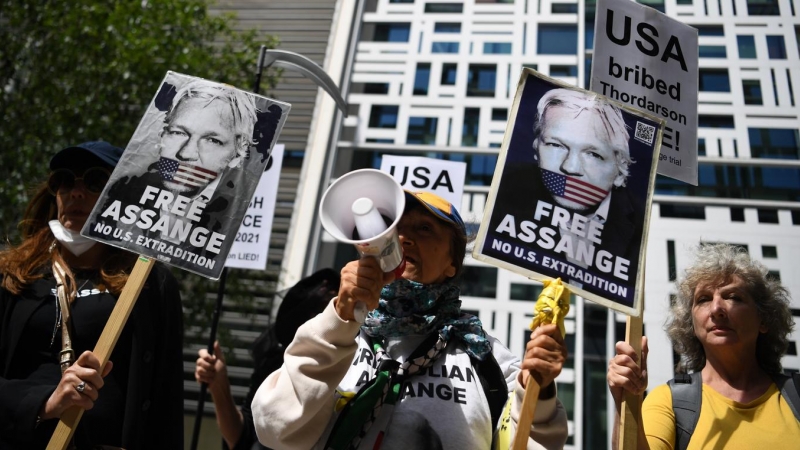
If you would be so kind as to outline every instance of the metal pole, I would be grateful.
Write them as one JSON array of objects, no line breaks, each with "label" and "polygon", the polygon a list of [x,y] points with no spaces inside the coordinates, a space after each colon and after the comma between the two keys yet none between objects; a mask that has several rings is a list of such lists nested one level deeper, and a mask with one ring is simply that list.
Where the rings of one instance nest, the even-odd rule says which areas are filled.
[{"label": "metal pole", "polygon": [[[213,315],[207,350],[209,354],[213,354],[219,320],[221,313],[228,268],[224,267],[220,277],[218,288],[216,303]],[[200,390],[196,412],[195,420],[192,437],[191,449],[196,450],[199,434],[204,406],[205,398],[208,386],[206,383],[202,383]]]},{"label": "metal pole", "polygon": [[[216,303],[212,319],[210,332],[207,350],[209,354],[213,354],[217,331],[223,303],[228,267],[224,267],[220,277],[219,282]],[[200,390],[197,406],[190,450],[196,450],[198,441],[204,407],[204,404],[208,386],[206,383],[202,383]],[[262,45],[259,51],[259,56],[257,65],[256,76],[253,89],[253,93],[259,93],[263,66],[264,57],[266,50],[266,46]]]}]

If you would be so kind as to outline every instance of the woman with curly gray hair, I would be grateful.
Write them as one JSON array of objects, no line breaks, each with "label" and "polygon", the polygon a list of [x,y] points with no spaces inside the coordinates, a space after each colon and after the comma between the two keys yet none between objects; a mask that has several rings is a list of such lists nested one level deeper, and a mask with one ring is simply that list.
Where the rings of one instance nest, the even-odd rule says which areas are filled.
[{"label": "woman with curly gray hair", "polygon": [[[766,267],[749,256],[743,249],[727,244],[712,244],[698,247],[695,261],[677,284],[678,294],[671,308],[671,317],[667,320],[666,329],[687,370],[694,373],[684,382],[701,384],[698,418],[693,432],[676,425],[676,414],[673,407],[673,389],[668,385],[659,386],[651,391],[643,403],[638,440],[640,449],[707,448],[722,448],[735,441],[738,448],[785,448],[786,442],[797,442],[800,437],[800,423],[781,389],[787,378],[782,373],[781,359],[788,346],[788,337],[793,327],[788,291],[776,280],[770,278]],[[616,354],[609,364],[607,380],[618,410],[624,391],[640,394],[647,388],[647,339],[643,337],[641,367],[632,346],[624,342],[616,343]]]}]

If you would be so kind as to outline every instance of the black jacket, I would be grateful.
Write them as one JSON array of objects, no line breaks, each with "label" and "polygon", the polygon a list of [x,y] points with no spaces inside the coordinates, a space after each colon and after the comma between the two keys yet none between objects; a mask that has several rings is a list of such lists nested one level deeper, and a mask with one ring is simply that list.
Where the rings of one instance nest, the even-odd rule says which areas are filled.
[{"label": "black jacket", "polygon": [[[183,449],[183,411],[182,312],[179,288],[176,280],[165,266],[155,264],[126,323],[124,332],[131,336],[124,412],[122,412],[122,429],[121,446],[127,450],[148,449]],[[36,426],[37,413],[54,390],[60,378],[60,370],[57,360],[40,366],[21,375],[15,361],[28,357],[32,352],[41,351],[20,338],[34,312],[47,302],[54,302],[52,290],[56,284],[49,269],[44,278],[36,281],[19,296],[0,289],[0,449],[30,449],[43,448],[49,440],[58,420],[48,420]],[[81,426],[90,426],[82,419],[75,433],[76,442],[80,444]],[[84,351],[95,348],[79,348],[75,344],[76,358]],[[101,388],[98,402],[102,400],[103,392]]]}]

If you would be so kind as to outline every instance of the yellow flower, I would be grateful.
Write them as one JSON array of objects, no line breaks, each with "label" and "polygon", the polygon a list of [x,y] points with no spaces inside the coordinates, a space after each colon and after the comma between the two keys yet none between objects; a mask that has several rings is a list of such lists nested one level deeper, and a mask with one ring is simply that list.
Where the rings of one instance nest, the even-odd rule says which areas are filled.
[{"label": "yellow flower", "polygon": [[562,283],[560,277],[553,280],[543,281],[544,287],[536,302],[534,310],[534,317],[529,327],[532,331],[541,324],[557,324],[562,335],[565,336],[564,319],[569,311],[570,306],[569,302],[570,296],[570,292]]}]

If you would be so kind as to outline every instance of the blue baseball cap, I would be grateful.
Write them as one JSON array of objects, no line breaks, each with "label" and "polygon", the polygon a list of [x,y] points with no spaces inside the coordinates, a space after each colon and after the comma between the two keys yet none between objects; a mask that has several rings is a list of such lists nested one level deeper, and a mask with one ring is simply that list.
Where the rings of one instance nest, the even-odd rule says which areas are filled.
[{"label": "blue baseball cap", "polygon": [[413,201],[415,200],[421,204],[437,218],[454,226],[464,235],[466,235],[466,227],[460,215],[454,205],[438,195],[428,192],[413,192],[405,189],[405,196],[407,201]]},{"label": "blue baseball cap", "polygon": [[87,158],[94,159],[112,168],[116,166],[124,150],[104,141],[93,141],[79,144],[62,149],[52,157],[49,163],[50,170],[53,170],[61,168],[72,167],[82,162],[85,162]]}]

